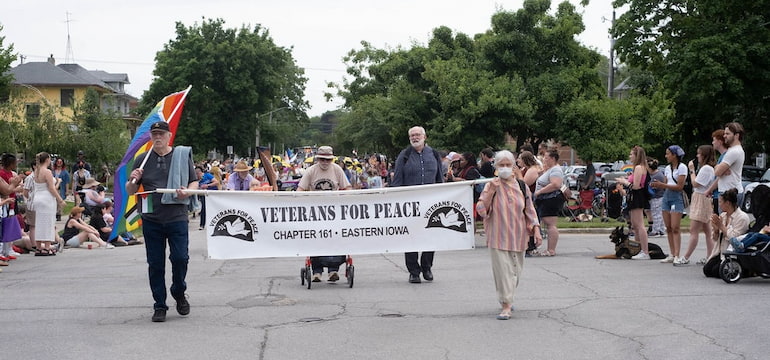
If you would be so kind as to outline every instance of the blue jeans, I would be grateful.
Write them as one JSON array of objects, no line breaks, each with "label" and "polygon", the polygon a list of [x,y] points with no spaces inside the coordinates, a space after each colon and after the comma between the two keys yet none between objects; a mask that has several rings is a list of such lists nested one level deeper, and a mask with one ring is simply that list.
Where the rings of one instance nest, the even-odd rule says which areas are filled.
[{"label": "blue jeans", "polygon": [[176,298],[183,297],[186,290],[186,284],[185,280],[189,259],[188,248],[189,242],[187,221],[180,221],[163,224],[143,219],[143,233],[145,240],[146,253],[148,266],[149,281],[154,301],[154,309],[168,309],[166,302],[167,295],[165,283],[165,250],[167,241],[170,249],[169,259],[172,267],[172,283],[170,290],[172,297]]},{"label": "blue jeans", "polygon": [[743,245],[741,251],[746,248],[754,244],[755,243],[765,241],[770,241],[770,236],[760,233],[748,233],[741,241]]},{"label": "blue jeans", "polygon": [[665,190],[663,198],[662,207],[662,211],[667,212],[673,212],[681,214],[684,212],[684,203],[683,194],[681,191]]}]

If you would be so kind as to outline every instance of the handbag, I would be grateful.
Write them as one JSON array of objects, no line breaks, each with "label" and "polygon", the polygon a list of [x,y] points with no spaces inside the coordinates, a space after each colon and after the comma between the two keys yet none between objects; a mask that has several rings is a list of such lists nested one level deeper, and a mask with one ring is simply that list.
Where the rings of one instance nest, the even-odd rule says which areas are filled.
[{"label": "handbag", "polygon": [[30,226],[35,226],[35,217],[36,213],[35,210],[31,210],[27,209],[24,215],[25,219],[25,223]]},{"label": "handbag", "polygon": [[690,203],[688,195],[683,190],[682,194],[683,198],[684,208],[686,209],[688,208]]},{"label": "handbag", "polygon": [[4,243],[12,242],[21,239],[22,235],[21,228],[18,221],[15,216],[9,216],[2,219],[2,237],[0,241]]}]

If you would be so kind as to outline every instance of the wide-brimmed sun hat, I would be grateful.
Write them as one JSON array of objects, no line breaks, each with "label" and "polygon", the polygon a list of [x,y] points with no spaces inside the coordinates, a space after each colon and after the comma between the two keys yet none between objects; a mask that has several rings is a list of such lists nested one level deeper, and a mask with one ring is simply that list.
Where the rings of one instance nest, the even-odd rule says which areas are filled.
[{"label": "wide-brimmed sun hat", "polygon": [[249,171],[253,169],[253,167],[248,165],[245,160],[241,160],[239,161],[238,161],[233,170],[233,171],[238,172],[244,172]]},{"label": "wide-brimmed sun hat", "polygon": [[91,188],[100,185],[100,182],[93,178],[88,178],[83,186],[83,188]]}]

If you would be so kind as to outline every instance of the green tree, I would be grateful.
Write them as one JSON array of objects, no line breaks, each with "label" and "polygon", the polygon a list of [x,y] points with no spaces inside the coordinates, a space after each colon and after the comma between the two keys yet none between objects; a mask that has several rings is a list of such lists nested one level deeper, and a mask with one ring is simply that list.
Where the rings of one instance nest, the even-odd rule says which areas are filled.
[{"label": "green tree", "polygon": [[130,140],[127,125],[118,113],[109,111],[103,111],[99,94],[94,89],[88,88],[83,100],[74,106],[74,127],[67,130],[72,132],[70,138],[75,140],[68,142],[68,153],[74,153],[78,150],[85,150],[92,165],[92,170],[96,176],[101,170],[101,165],[106,165],[112,169],[119,163]]},{"label": "green tree", "polygon": [[553,15],[548,14],[552,3],[548,0],[526,0],[521,9],[515,12],[498,12],[492,16],[492,28],[479,41],[492,71],[499,76],[518,76],[523,80],[527,98],[534,111],[530,117],[518,117],[510,133],[518,138],[518,145],[529,139],[535,144],[547,139],[568,140],[555,131],[560,120],[558,110],[576,100],[599,99],[606,94],[595,68],[601,57],[594,51],[581,46],[575,39],[584,29],[581,15],[576,10],[575,6],[567,2],[560,3]]},{"label": "green tree", "polygon": [[[344,98],[351,115],[343,119],[344,136],[363,140],[367,130],[386,124],[390,142],[379,142],[389,146],[392,154],[407,145],[406,130],[413,125],[425,125],[431,146],[475,152],[486,146],[503,147],[506,134],[514,135],[520,144],[527,140],[539,141],[552,138],[563,140],[554,130],[560,120],[558,108],[580,99],[598,99],[606,93],[596,71],[600,57],[595,51],[587,49],[576,42],[575,36],[584,30],[581,17],[573,5],[563,1],[553,15],[549,14],[550,0],[526,0],[522,9],[515,12],[500,11],[492,16],[490,30],[473,38],[461,33],[455,34],[445,26],[435,28],[427,46],[414,45],[411,49],[380,50],[364,42],[362,49],[350,53],[345,59],[348,63],[348,74],[354,78],[344,83],[338,94]],[[378,108],[378,114],[374,117],[367,108]]]},{"label": "green tree", "polygon": [[[9,98],[11,85],[13,78],[12,74],[9,72],[11,63],[17,59],[16,55],[13,50],[13,44],[4,45],[5,37],[0,35],[0,103],[2,103]],[[0,24],[0,31],[1,33],[4,27]]]},{"label": "green tree", "polygon": [[[11,67],[11,63],[16,60],[16,56],[13,52],[13,44],[4,45],[5,37],[0,35],[0,143],[4,144],[2,151],[8,151],[15,152],[19,150],[15,147],[17,143],[15,126],[12,124],[11,119],[13,112],[9,99],[13,77],[9,71]],[[0,26],[0,33],[3,29],[2,24]]]},{"label": "green tree", "polygon": [[770,86],[770,1],[672,0],[661,6],[659,1],[645,0],[616,0],[615,7],[629,6],[629,10],[618,18],[612,30],[620,60],[647,72],[671,93],[676,105],[676,119],[681,125],[680,142],[690,148],[709,141],[711,132],[730,121],[737,120],[749,131],[746,144],[748,152],[767,149],[765,141],[770,135],[770,130],[767,126],[769,105],[767,99],[767,90]]},{"label": "green tree", "polygon": [[308,121],[305,112],[307,104],[303,99],[306,79],[292,57],[291,50],[275,45],[267,29],[260,27],[231,29],[225,28],[223,19],[204,19],[200,24],[186,26],[179,22],[176,25],[176,38],[168,42],[156,56],[155,78],[149,89],[142,96],[141,111],[147,113],[162,97],[192,85],[178,129],[176,143],[192,145],[201,151],[216,149],[223,152],[227,146],[234,146],[236,153],[245,154],[249,148],[254,146],[254,136],[259,125],[262,144],[276,141],[274,125],[267,123],[267,117],[256,116],[283,107],[289,107],[293,117],[276,111],[273,119],[281,119],[296,127]]},{"label": "green tree", "polygon": [[669,145],[679,130],[672,122],[674,115],[673,102],[665,96],[664,91],[658,91],[649,96],[634,96],[621,100],[604,98],[573,101],[568,105],[559,109],[559,117],[563,119],[556,130],[565,139],[570,139],[566,143],[574,148],[583,160],[604,160],[625,159],[631,146],[640,145],[645,148],[647,154],[661,159],[665,147]]}]

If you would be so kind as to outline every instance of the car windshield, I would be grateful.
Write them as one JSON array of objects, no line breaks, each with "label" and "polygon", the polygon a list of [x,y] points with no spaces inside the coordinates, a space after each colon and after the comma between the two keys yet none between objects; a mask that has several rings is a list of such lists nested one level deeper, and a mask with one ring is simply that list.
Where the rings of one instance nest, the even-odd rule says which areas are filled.
[{"label": "car windshield", "polygon": [[764,174],[760,180],[762,182],[770,182],[770,169],[768,169]]},{"label": "car windshield", "polygon": [[763,169],[755,168],[748,168],[744,167],[742,171],[742,179],[743,181],[754,182],[760,181],[760,179],[765,171]]}]

